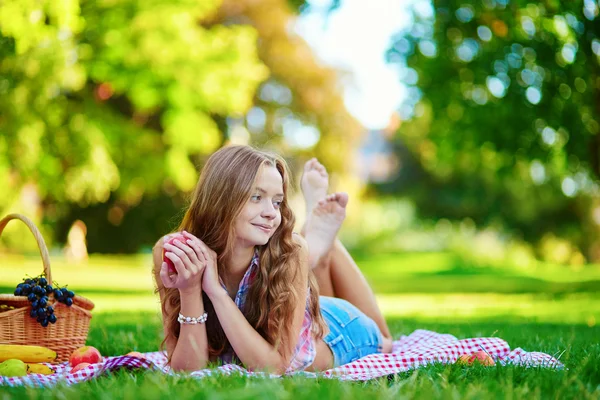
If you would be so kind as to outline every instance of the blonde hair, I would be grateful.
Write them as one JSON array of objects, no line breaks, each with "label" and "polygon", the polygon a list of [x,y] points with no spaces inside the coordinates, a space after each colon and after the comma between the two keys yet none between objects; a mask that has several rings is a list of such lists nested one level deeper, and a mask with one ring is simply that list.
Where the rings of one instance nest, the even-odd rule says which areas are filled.
[{"label": "blonde hair", "polygon": [[[259,268],[247,294],[245,307],[242,311],[249,323],[270,343],[276,347],[295,348],[284,342],[284,338],[289,337],[295,304],[301,300],[293,284],[300,270],[299,246],[292,237],[295,217],[288,203],[288,194],[290,181],[287,165],[281,157],[246,146],[231,146],[220,149],[210,157],[203,168],[189,206],[177,231],[185,230],[195,235],[218,255],[218,271],[221,276],[226,275],[224,262],[233,251],[235,220],[250,197],[258,172],[262,166],[274,166],[280,174],[283,182],[284,199],[280,207],[281,223],[267,244],[259,247]],[[162,349],[168,340],[179,337],[180,326],[177,319],[180,308],[179,290],[165,288],[158,277],[156,293],[161,293],[163,313],[167,327],[166,336],[162,343]],[[212,317],[206,321],[207,336],[210,356],[219,356],[230,349],[230,344],[217,318]],[[323,337],[324,322],[319,309],[318,287],[311,269],[309,273],[309,311],[312,317],[312,330],[314,337]],[[208,297],[203,293],[204,306],[207,314],[215,316],[214,308]],[[153,276],[158,276],[156,269]]]}]

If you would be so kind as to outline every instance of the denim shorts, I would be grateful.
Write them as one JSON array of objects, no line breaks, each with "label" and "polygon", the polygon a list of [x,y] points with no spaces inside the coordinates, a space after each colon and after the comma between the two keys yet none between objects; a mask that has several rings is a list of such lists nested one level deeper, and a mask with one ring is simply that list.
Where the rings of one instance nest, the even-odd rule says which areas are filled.
[{"label": "denim shorts", "polygon": [[382,335],[376,323],[353,305],[345,300],[338,298],[320,296],[320,309],[323,317],[330,331],[323,339],[332,351],[334,358],[334,368],[349,363],[370,354],[379,352],[382,341]]}]

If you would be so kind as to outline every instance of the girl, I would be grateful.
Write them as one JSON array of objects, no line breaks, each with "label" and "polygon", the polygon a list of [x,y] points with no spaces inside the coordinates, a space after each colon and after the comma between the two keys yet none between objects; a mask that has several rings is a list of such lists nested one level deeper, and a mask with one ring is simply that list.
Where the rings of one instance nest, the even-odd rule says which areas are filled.
[{"label": "girl", "polygon": [[[188,208],[178,230],[182,235],[168,244],[173,235],[161,238],[154,248],[154,274],[161,303],[166,348],[170,366],[175,370],[197,370],[218,359],[228,362],[237,359],[248,369],[281,373],[304,369],[312,371],[324,370],[347,363],[371,353],[391,351],[391,337],[371,290],[359,269],[336,237],[344,218],[348,196],[342,192],[327,196],[328,177],[324,167],[313,159],[306,164],[301,184],[310,212],[303,230],[304,237],[293,233],[295,217],[288,203],[289,174],[284,159],[246,146],[233,146],[221,149],[210,157],[203,169]],[[174,265],[176,273],[170,272],[166,258]]]}]

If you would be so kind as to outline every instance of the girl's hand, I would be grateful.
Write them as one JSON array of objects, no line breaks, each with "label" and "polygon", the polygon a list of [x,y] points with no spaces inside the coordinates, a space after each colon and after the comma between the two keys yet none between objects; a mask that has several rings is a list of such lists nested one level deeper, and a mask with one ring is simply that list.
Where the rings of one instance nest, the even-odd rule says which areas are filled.
[{"label": "girl's hand", "polygon": [[210,297],[216,293],[222,293],[224,290],[220,283],[218,273],[218,258],[217,254],[199,239],[192,234],[185,231],[182,231],[183,235],[187,238],[186,243],[193,248],[194,248],[196,252],[201,253],[206,261],[201,282],[201,289]]},{"label": "girl's hand", "polygon": [[165,252],[165,257],[172,261],[177,273],[173,274],[169,272],[167,263],[163,262],[161,266],[160,275],[161,280],[164,286],[168,288],[176,288],[182,291],[200,292],[202,285],[202,275],[207,264],[207,256],[204,251],[199,251],[188,243],[184,243],[179,239],[175,239],[172,243],[167,243],[172,235],[164,237],[163,245]]},{"label": "girl's hand", "polygon": [[183,235],[188,239],[185,241],[197,251],[202,253],[206,260],[206,264],[203,273],[201,282],[202,290],[210,297],[214,293],[219,293],[224,292],[219,280],[218,273],[218,255],[203,242],[192,234],[185,231],[183,231]]}]

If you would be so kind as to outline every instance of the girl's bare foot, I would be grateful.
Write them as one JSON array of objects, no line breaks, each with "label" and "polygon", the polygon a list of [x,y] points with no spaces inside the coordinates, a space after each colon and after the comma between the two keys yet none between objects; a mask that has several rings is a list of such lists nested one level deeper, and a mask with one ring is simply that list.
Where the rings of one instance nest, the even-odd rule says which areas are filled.
[{"label": "girl's bare foot", "polygon": [[320,259],[326,255],[331,248],[338,232],[346,216],[346,208],[348,201],[348,194],[343,192],[328,195],[317,203],[307,218],[304,235],[308,245],[310,256],[310,265],[314,268],[318,263]]},{"label": "girl's bare foot", "polygon": [[313,158],[305,163],[303,175],[301,179],[301,187],[304,197],[306,205],[306,216],[308,217],[317,205],[319,201],[324,199],[327,195],[328,187],[329,183],[328,178],[328,174],[324,166],[318,162],[317,158]]}]

